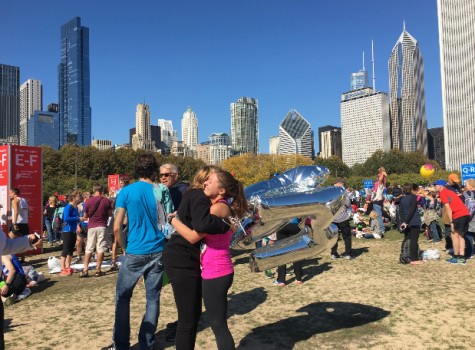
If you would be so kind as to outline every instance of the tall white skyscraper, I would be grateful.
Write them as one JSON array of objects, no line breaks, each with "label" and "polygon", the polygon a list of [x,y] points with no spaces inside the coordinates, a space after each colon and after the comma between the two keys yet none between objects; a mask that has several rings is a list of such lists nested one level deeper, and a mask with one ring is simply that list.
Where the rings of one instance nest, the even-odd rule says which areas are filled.
[{"label": "tall white skyscraper", "polygon": [[237,102],[230,104],[231,118],[231,140],[233,152],[237,155],[240,155],[248,153],[258,154],[258,103],[257,99],[246,97],[240,97]]},{"label": "tall white skyscraper", "polygon": [[189,106],[187,110],[183,115],[182,122],[181,120],[182,128],[182,140],[186,146],[192,150],[194,150],[196,145],[198,144],[198,120],[195,114]]},{"label": "tall white skyscraper", "polygon": [[160,128],[161,137],[161,141],[165,143],[169,148],[171,148],[173,144],[173,142],[178,141],[178,135],[177,131],[173,129],[173,124],[171,120],[159,119],[158,120],[158,125]]},{"label": "tall white skyscraper", "polygon": [[155,151],[155,145],[151,138],[150,110],[148,105],[144,104],[138,104],[136,111],[136,132],[132,139],[132,148],[135,150],[139,149],[143,149],[149,151]]},{"label": "tall white skyscraper", "polygon": [[439,42],[440,52],[443,110],[445,154],[446,169],[459,171],[462,164],[475,163],[475,36],[475,1],[459,0],[437,0],[438,12]]},{"label": "tall white skyscraper", "polygon": [[417,40],[407,32],[404,25],[403,31],[393,49],[388,63],[389,69],[390,97],[391,132],[392,148],[399,149],[405,152],[421,151],[426,155],[428,154],[427,133],[427,126],[425,104],[424,75],[424,68],[422,55]]},{"label": "tall white skyscraper", "polygon": [[342,94],[341,101],[341,123],[342,145],[342,160],[348,166],[352,166],[357,163],[364,163],[376,150],[389,151],[391,146],[390,133],[390,123],[388,97],[386,93],[380,92],[376,92],[371,88],[367,88]]},{"label": "tall white skyscraper", "polygon": [[42,86],[41,81],[37,80],[29,79],[20,86],[20,145],[28,145],[28,122],[29,118],[33,115],[35,111],[42,111]]},{"label": "tall white skyscraper", "polygon": [[294,109],[291,109],[279,126],[279,149],[278,154],[299,154],[312,159],[314,156],[314,138],[310,123]]}]

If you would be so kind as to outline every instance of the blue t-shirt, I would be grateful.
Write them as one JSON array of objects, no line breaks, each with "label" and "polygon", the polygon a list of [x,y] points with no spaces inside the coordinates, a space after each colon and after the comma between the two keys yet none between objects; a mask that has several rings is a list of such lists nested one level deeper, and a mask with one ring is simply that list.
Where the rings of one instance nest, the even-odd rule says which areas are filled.
[{"label": "blue t-shirt", "polygon": [[136,254],[141,255],[146,254],[150,254],[163,251],[165,242],[165,236],[158,227],[157,209],[155,196],[153,190],[153,185],[143,181],[139,181],[135,183],[122,188],[117,198],[116,204],[116,208],[124,208],[127,213],[127,219],[128,231],[126,252],[130,254]]}]

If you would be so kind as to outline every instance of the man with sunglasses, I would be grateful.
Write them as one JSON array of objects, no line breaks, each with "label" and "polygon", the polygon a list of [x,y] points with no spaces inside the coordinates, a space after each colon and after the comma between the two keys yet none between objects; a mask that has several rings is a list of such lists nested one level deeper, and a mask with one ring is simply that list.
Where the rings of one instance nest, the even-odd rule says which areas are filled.
[{"label": "man with sunglasses", "polygon": [[159,176],[160,182],[164,185],[168,187],[173,203],[175,211],[176,209],[177,211],[180,204],[183,194],[189,186],[186,183],[179,181],[179,175],[177,167],[174,164],[169,163],[163,164],[160,168],[160,172]]},{"label": "man with sunglasses", "polygon": [[[175,164],[167,163],[160,166],[160,170],[159,177],[160,182],[168,188],[171,196],[175,211],[177,211],[184,193],[187,190],[188,186],[186,183],[179,181],[178,169]],[[166,331],[165,340],[168,342],[174,342],[175,340],[177,324],[177,321],[166,324]]]}]

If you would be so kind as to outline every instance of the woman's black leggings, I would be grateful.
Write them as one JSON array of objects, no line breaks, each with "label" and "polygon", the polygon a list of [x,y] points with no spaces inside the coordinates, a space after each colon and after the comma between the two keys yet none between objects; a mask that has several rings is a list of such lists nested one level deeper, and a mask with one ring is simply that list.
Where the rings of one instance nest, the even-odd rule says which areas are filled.
[{"label": "woman's black leggings", "polygon": [[172,286],[173,292],[178,314],[178,321],[176,335],[175,346],[177,350],[193,350],[195,346],[197,327],[201,314],[202,303],[201,298],[202,281],[199,266],[195,269],[191,268],[181,268],[165,265],[165,270]]},{"label": "woman's black leggings", "polygon": [[203,299],[206,310],[206,314],[216,338],[217,346],[218,350],[234,350],[235,346],[234,341],[227,324],[227,314],[228,304],[227,293],[233,282],[233,272],[231,274],[213,279],[202,279],[202,291]]},{"label": "woman's black leggings", "polygon": [[63,248],[61,256],[64,257],[69,256],[67,255],[72,256],[74,251],[76,240],[76,233],[74,232],[63,232],[62,234],[63,244]]}]

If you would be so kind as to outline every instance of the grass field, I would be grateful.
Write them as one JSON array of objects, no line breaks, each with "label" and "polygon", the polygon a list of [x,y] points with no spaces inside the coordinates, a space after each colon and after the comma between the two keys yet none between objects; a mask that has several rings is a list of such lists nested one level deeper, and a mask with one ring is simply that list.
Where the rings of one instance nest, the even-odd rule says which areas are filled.
[{"label": "grass field", "polygon": [[[437,248],[441,251],[441,260],[428,262],[420,266],[400,265],[398,259],[402,235],[395,231],[390,231],[383,240],[367,240],[353,239],[355,260],[331,260],[329,251],[304,263],[304,285],[295,285],[293,276],[289,276],[286,287],[277,287],[261,273],[250,273],[247,262],[248,251],[234,251],[235,279],[229,295],[229,326],[238,349],[471,349],[475,347],[474,323],[475,261],[471,260],[464,266],[446,264],[443,244],[429,245],[421,235],[420,243],[421,249]],[[98,278],[79,279],[78,274],[68,277],[48,274],[46,259],[51,255],[60,256],[59,250],[45,249],[45,254],[27,258],[27,264],[31,264],[47,276],[47,280],[33,289],[30,297],[5,309],[6,341],[7,349],[99,349],[110,344],[114,317],[114,295],[117,272]],[[174,349],[174,345],[164,342],[164,330],[166,323],[177,320],[171,287],[167,286],[162,290],[161,311],[157,333],[156,349]],[[138,328],[144,310],[144,287],[139,284],[136,288],[131,307],[131,342],[136,349]],[[196,349],[216,349],[213,333],[209,327],[204,312],[197,337]],[[344,243],[340,241],[340,253]]]}]

